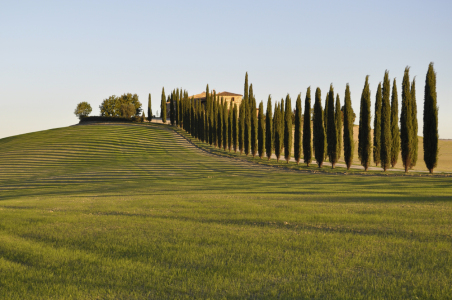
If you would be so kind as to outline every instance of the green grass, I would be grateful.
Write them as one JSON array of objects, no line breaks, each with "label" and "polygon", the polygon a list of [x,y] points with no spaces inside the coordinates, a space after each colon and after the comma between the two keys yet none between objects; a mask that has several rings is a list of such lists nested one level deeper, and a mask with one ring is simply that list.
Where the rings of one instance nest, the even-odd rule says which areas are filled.
[{"label": "green grass", "polygon": [[255,164],[242,160],[208,154],[190,145],[185,139],[163,126],[86,125],[63,128],[0,139],[0,290],[3,299],[94,299],[140,298],[163,299],[187,298],[234,299],[252,298],[343,299],[445,299],[452,294],[452,177],[380,176],[345,175],[330,173],[316,174]]}]

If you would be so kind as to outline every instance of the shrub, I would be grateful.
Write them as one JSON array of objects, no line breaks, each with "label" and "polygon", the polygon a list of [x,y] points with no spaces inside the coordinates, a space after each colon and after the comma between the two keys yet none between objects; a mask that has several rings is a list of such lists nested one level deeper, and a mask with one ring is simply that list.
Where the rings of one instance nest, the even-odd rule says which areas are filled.
[{"label": "shrub", "polygon": [[74,113],[81,121],[84,117],[85,118],[91,113],[92,109],[89,103],[85,102],[80,102],[77,106],[74,112]]}]

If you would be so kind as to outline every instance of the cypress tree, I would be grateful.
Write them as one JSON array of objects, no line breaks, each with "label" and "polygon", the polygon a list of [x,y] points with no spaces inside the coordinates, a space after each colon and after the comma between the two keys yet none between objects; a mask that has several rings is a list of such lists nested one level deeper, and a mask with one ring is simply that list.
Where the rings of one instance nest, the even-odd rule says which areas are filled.
[{"label": "cypress tree", "polygon": [[404,73],[402,84],[402,103],[400,121],[400,128],[401,150],[402,160],[406,174],[411,167],[411,164],[413,152],[413,141],[414,137],[412,115],[411,91],[410,90],[409,67],[406,67]]},{"label": "cypress tree", "polygon": [[212,144],[211,133],[210,134],[211,126],[211,100],[209,88],[209,86],[207,83],[206,88],[206,117],[207,121],[206,126],[206,132],[207,140],[209,144]]},{"label": "cypress tree", "polygon": [[424,97],[423,133],[424,141],[423,139],[424,151],[424,159],[426,166],[430,173],[437,167],[438,153],[438,109],[437,104],[436,81],[436,73],[433,66],[433,63],[431,62],[428,69],[425,86]]},{"label": "cypress tree", "polygon": [[[251,121],[250,104],[249,97],[246,102],[245,100],[245,127],[244,146],[245,154],[248,156],[250,154],[251,136]],[[251,88],[252,90],[252,86],[251,84]]]},{"label": "cypress tree", "polygon": [[370,163],[371,147],[371,135],[370,118],[371,114],[370,93],[369,85],[368,80],[369,76],[366,76],[366,79],[361,98],[360,118],[359,123],[358,148],[358,156],[364,169],[367,171]]},{"label": "cypress tree", "polygon": [[244,91],[244,96],[242,100],[243,103],[243,101],[247,102],[249,97],[248,93],[249,89],[248,82],[248,74],[247,71],[245,76]]},{"label": "cypress tree", "polygon": [[[249,153],[249,128],[250,130],[248,122],[249,114],[248,110],[249,92],[250,86],[249,88],[248,79],[248,75],[247,71],[245,75],[244,92],[244,96],[242,100],[243,110],[243,125],[243,137],[242,151],[244,151],[247,156]],[[242,111],[239,112],[242,113]]]},{"label": "cypress tree", "polygon": [[302,122],[301,93],[297,96],[295,113],[294,124],[295,128],[294,137],[294,157],[298,165],[301,158],[302,146]]},{"label": "cypress tree", "polygon": [[308,87],[305,99],[305,110],[303,122],[303,151],[304,163],[306,163],[308,167],[311,162],[312,157],[311,136],[311,92],[310,87]]},{"label": "cypress tree", "polygon": [[223,150],[226,150],[228,146],[229,142],[228,140],[229,134],[228,132],[229,118],[227,102],[224,102],[223,105]]},{"label": "cypress tree", "polygon": [[221,97],[221,99],[218,104],[219,104],[217,108],[217,118],[216,122],[217,130],[217,147],[221,149],[223,141],[223,97]]},{"label": "cypress tree", "polygon": [[414,77],[411,86],[411,95],[412,111],[413,131],[414,135],[413,142],[413,147],[412,145],[413,153],[411,163],[411,167],[413,167],[416,165],[418,156],[418,128],[417,111],[416,92],[415,83],[415,79]]},{"label": "cypress tree", "polygon": [[342,114],[341,109],[340,98],[338,94],[337,93],[336,100],[335,119],[336,123],[337,135],[337,161],[340,159],[342,150]]},{"label": "cypress tree", "polygon": [[281,141],[281,154],[282,152],[285,144],[284,140],[285,126],[285,105],[284,100],[282,97],[281,101],[279,109],[280,109],[280,123]]},{"label": "cypress tree", "polygon": [[191,119],[192,123],[191,126],[192,132],[192,136],[196,138],[197,136],[197,121],[196,102],[193,98],[192,102],[192,106],[191,110],[192,114]]},{"label": "cypress tree", "polygon": [[328,108],[329,110],[328,104],[329,96],[329,92],[327,92],[325,100],[325,104],[323,114],[323,122],[325,134],[325,145],[324,143],[325,148],[324,153],[325,157],[324,160],[327,160],[328,156],[328,140],[327,136],[328,120]]},{"label": "cypress tree", "polygon": [[230,152],[232,148],[233,138],[233,104],[231,100],[228,111],[228,148],[229,152]]},{"label": "cypress tree", "polygon": [[280,104],[277,101],[274,106],[274,110],[272,119],[273,121],[273,126],[272,133],[273,131],[272,145],[272,149],[275,153],[276,144],[276,140],[275,139],[277,130],[279,130],[279,125],[276,119],[277,111]]},{"label": "cypress tree", "polygon": [[249,100],[250,106],[250,110],[251,132],[251,153],[254,158],[257,153],[258,149],[258,124],[257,111],[257,107],[256,100],[254,94],[251,93],[252,91],[252,84],[250,87],[250,95],[249,94],[250,102]]},{"label": "cypress tree", "polygon": [[380,137],[381,149],[380,154],[381,166],[385,172],[391,163],[391,148],[392,144],[391,129],[391,116],[390,93],[390,82],[387,69],[385,72],[383,83],[382,94],[381,120],[381,139]]},{"label": "cypress tree", "polygon": [[171,94],[170,101],[170,121],[171,125],[175,126],[174,125],[175,121],[174,114],[174,106],[175,96],[175,92],[174,90]]},{"label": "cypress tree", "polygon": [[202,104],[200,105],[201,117],[201,141],[204,142],[205,142],[205,110],[203,108]]},{"label": "cypress tree", "polygon": [[233,125],[232,123],[233,129],[233,146],[234,152],[237,152],[238,148],[238,113],[237,104],[234,104],[233,115]]},{"label": "cypress tree", "polygon": [[178,88],[176,95],[175,94],[174,105],[174,117],[176,126],[179,126],[179,118],[178,107],[180,95],[179,90]]},{"label": "cypress tree", "polygon": [[393,84],[391,104],[391,137],[392,141],[391,146],[391,166],[393,167],[396,165],[398,158],[400,146],[400,139],[398,121],[398,97],[397,92],[396,79],[394,79]]},{"label": "cypress tree", "polygon": [[272,112],[272,108],[271,97],[269,94],[267,105],[266,118],[266,127],[265,125],[266,131],[266,139],[265,137],[266,144],[265,142],[266,148],[266,155],[269,161],[270,159],[272,154],[273,144],[273,122],[272,117],[273,119]]},{"label": "cypress tree", "polygon": [[338,154],[337,153],[337,144],[338,140],[337,135],[337,130],[338,132],[335,114],[334,89],[331,83],[330,88],[328,95],[328,114],[327,121],[328,119],[327,132],[328,156],[333,168],[334,168],[337,161]]},{"label": "cypress tree", "polygon": [[183,99],[180,95],[177,101],[177,108],[176,106],[177,119],[178,125],[181,129],[183,120],[182,115],[182,106],[181,108],[182,99]]},{"label": "cypress tree", "polygon": [[208,113],[206,108],[205,105],[203,109],[204,117],[204,130],[203,128],[204,134],[204,142],[208,144],[209,143],[208,128],[209,124],[208,117]]},{"label": "cypress tree", "polygon": [[217,117],[218,101],[216,98],[216,96],[215,95],[213,99],[212,118],[212,136],[213,144],[216,148],[217,146]]},{"label": "cypress tree", "polygon": [[264,155],[265,149],[265,139],[266,135],[265,128],[265,120],[263,110],[263,102],[261,101],[259,105],[259,109],[258,126],[258,154],[261,160]]},{"label": "cypress tree", "polygon": [[290,94],[287,94],[285,103],[286,105],[284,120],[285,125],[284,128],[284,154],[286,162],[288,163],[291,157],[292,143],[292,118],[293,114],[291,106],[291,99],[289,95]]},{"label": "cypress tree", "polygon": [[244,150],[244,146],[245,128],[245,103],[243,98],[242,101],[240,105],[239,116],[238,129],[239,127],[238,138],[238,142],[240,154],[242,154]]},{"label": "cypress tree", "polygon": [[192,98],[190,102],[190,134],[193,136],[195,136],[195,123],[194,106],[194,99]]},{"label": "cypress tree", "polygon": [[147,118],[150,123],[152,120],[152,114],[151,99],[151,95],[149,92],[148,101],[148,116]]},{"label": "cypress tree", "polygon": [[349,170],[353,160],[354,143],[353,134],[353,112],[351,102],[351,98],[349,84],[346,85],[344,104],[344,133],[343,137],[344,145],[344,160],[348,170]]},{"label": "cypress tree", "polygon": [[191,101],[192,100],[188,99],[186,101],[186,131],[191,134]]},{"label": "cypress tree", "polygon": [[281,121],[281,116],[279,104],[276,104],[274,116],[274,126],[275,144],[274,149],[275,147],[275,153],[277,160],[278,163],[281,155],[281,147],[283,138],[282,134]]},{"label": "cypress tree", "polygon": [[374,128],[373,137],[374,135],[373,144],[373,158],[376,165],[377,166],[378,166],[381,160],[381,153],[380,155],[381,149],[381,114],[382,98],[382,94],[381,81],[378,86],[376,95],[374,111]]},{"label": "cypress tree", "polygon": [[320,88],[317,88],[316,91],[314,108],[313,121],[313,134],[314,154],[317,164],[320,168],[322,167],[325,155],[325,134],[323,118],[323,112],[321,102],[321,92]]},{"label": "cypress tree", "polygon": [[166,117],[167,115],[166,108],[166,98],[165,94],[164,87],[162,88],[161,103],[161,115],[162,121],[165,125],[166,121]]}]

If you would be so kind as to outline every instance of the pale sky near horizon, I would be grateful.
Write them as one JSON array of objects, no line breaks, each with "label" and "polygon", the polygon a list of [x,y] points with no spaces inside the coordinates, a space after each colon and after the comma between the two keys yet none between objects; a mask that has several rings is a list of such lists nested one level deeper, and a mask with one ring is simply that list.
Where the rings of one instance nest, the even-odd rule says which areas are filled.
[{"label": "pale sky near horizon", "polygon": [[92,115],[98,115],[100,102],[111,95],[137,93],[146,111],[148,94],[152,94],[154,114],[159,109],[161,90],[164,86],[166,92],[178,87],[188,90],[190,95],[204,92],[207,83],[213,89],[243,94],[244,75],[247,70],[258,101],[266,103],[269,93],[275,102],[290,93],[293,107],[299,92],[304,100],[307,87],[311,86],[313,100],[315,88],[320,87],[322,91],[322,104],[331,82],[343,102],[346,82],[350,84],[354,111],[359,115],[359,102],[366,75],[370,75],[372,110],[378,83],[382,81],[385,70],[389,70],[391,81],[396,78],[400,104],[403,73],[406,66],[410,66],[411,79],[416,76],[419,131],[421,136],[425,77],[430,62],[434,62],[437,75],[440,138],[452,140],[452,119],[447,112],[452,112],[452,16],[452,1],[232,1],[1,1],[0,9],[0,138],[31,132],[76,124],[78,120],[73,112],[78,102],[88,101],[93,109]]}]

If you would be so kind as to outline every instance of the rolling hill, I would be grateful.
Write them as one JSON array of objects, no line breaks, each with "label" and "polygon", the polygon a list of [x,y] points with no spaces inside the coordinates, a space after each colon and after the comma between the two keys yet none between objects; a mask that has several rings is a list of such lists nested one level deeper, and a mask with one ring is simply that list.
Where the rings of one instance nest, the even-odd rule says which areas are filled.
[{"label": "rolling hill", "polygon": [[76,298],[129,299],[241,298],[262,299],[351,298],[355,299],[414,298],[444,299],[452,294],[451,264],[452,258],[452,177],[380,176],[362,176],[335,174],[311,174],[250,163],[245,161],[215,156],[197,149],[165,125],[88,125],[61,128],[0,139],[0,289],[5,299],[72,299]]}]

